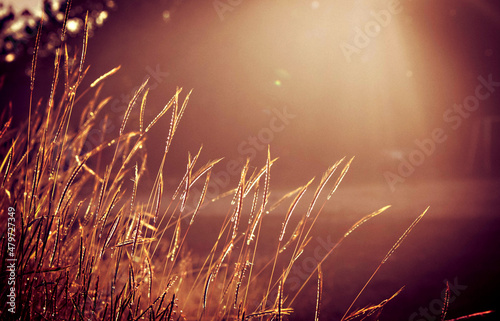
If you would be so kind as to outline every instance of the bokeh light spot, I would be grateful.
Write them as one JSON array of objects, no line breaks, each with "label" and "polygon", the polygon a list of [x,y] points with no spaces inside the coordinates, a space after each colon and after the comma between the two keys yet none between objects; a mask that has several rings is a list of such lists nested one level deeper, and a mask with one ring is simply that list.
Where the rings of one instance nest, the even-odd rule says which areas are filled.
[{"label": "bokeh light spot", "polygon": [[108,15],[107,11],[101,11],[97,17],[96,20],[96,24],[100,26],[103,24],[106,19],[107,19]]},{"label": "bokeh light spot", "polygon": [[115,8],[116,6],[115,2],[112,0],[110,0],[106,2],[106,6],[109,8]]},{"label": "bokeh light spot", "polygon": [[82,25],[82,23],[80,19],[74,18],[73,19],[69,19],[67,22],[67,28],[68,32],[75,34],[78,33]]},{"label": "bokeh light spot", "polygon": [[60,10],[61,6],[61,5],[60,1],[51,1],[50,3],[49,1],[52,11],[56,12]]},{"label": "bokeh light spot", "polygon": [[14,53],[10,53],[5,56],[5,61],[7,62],[11,62],[15,60],[15,55]]},{"label": "bokeh light spot", "polygon": [[12,24],[9,29],[10,32],[15,33],[23,29],[25,25],[24,20],[20,19],[19,19]]},{"label": "bokeh light spot", "polygon": [[171,18],[171,15],[169,10],[165,10],[162,15],[164,22],[169,22]]}]

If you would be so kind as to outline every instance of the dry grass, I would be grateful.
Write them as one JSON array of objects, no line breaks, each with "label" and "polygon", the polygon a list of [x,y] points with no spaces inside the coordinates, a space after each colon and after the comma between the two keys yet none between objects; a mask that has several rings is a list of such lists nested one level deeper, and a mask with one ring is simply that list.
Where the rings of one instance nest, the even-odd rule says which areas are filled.
[{"label": "dry grass", "polygon": [[[79,87],[86,73],[85,60],[87,37],[86,32],[80,58],[69,56],[66,46],[57,52],[51,93],[46,104],[40,102],[31,108],[28,122],[16,130],[9,128],[12,118],[6,112],[0,138],[3,158],[0,170],[0,206],[3,216],[9,206],[16,209],[16,315],[6,312],[6,288],[0,294],[3,318],[50,320],[202,320],[281,320],[292,313],[293,302],[310,278],[318,275],[316,308],[312,308],[311,318],[319,319],[322,293],[323,274],[320,265],[336,248],[331,249],[299,290],[292,293],[287,292],[286,281],[293,265],[301,255],[311,238],[311,231],[323,207],[315,209],[324,189],[328,189],[323,206],[337,188],[352,162],[347,162],[335,183],[327,187],[342,159],[325,172],[308,207],[292,233],[287,227],[291,216],[313,181],[288,194],[276,204],[269,204],[271,169],[275,162],[269,148],[265,164],[259,170],[252,170],[248,161],[242,169],[240,179],[235,189],[227,192],[233,196],[232,204],[211,250],[200,260],[189,254],[184,244],[192,224],[196,224],[196,216],[203,207],[212,169],[221,159],[196,166],[202,148],[194,156],[189,155],[186,172],[172,196],[166,197],[164,182],[165,158],[188,102],[191,91],[181,100],[182,88],[178,90],[148,126],[143,125],[147,93],[147,81],[138,89],[128,105],[117,137],[109,138],[102,135],[100,144],[89,150],[85,148],[89,133],[95,128],[105,133],[105,128],[98,128],[97,121],[110,98],[100,98],[100,91],[107,78],[120,69],[115,68],[93,82],[91,87],[80,92]],[[144,146],[152,126],[168,112],[171,116],[170,126],[164,148],[163,158],[147,201],[137,196],[146,167],[147,153]],[[274,244],[258,244],[264,217],[290,198],[292,203],[284,216],[281,231]],[[350,307],[342,320],[358,319],[380,312],[383,306],[398,293],[379,304],[350,313]],[[8,258],[6,224],[1,224],[2,248],[0,261],[5,272]],[[196,183],[204,188],[192,211],[186,206],[191,190]],[[384,207],[355,223],[340,240],[338,244],[362,224],[389,208]],[[76,103],[82,111],[77,131],[71,128],[70,123]],[[259,249],[276,246],[275,256],[259,260]],[[380,264],[384,263],[421,218],[423,213],[397,242]],[[128,123],[129,115],[135,112],[139,113],[139,124]],[[243,222],[244,202],[250,205],[248,222]],[[33,60],[31,91],[35,80],[36,55]],[[140,111],[133,110],[140,101]]]}]

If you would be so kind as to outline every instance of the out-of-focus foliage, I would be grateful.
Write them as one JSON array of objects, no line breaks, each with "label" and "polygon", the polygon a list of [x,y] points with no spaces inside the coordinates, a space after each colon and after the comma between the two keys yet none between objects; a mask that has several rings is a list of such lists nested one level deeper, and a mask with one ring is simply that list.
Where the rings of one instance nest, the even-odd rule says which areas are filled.
[{"label": "out-of-focus foliage", "polygon": [[[31,55],[35,43],[34,39],[41,21],[43,21],[43,33],[40,41],[39,56],[50,56],[60,44],[61,40],[61,28],[63,23],[68,1],[60,0],[43,0],[42,11],[35,8],[27,9],[17,14],[12,6],[0,3],[0,61],[8,63],[27,55]],[[67,36],[74,37],[82,33],[86,14],[88,13],[88,17],[89,35],[92,36],[94,30],[103,25],[110,12],[116,9],[116,2],[112,0],[100,0],[96,1],[81,1],[72,4],[67,25]]]}]

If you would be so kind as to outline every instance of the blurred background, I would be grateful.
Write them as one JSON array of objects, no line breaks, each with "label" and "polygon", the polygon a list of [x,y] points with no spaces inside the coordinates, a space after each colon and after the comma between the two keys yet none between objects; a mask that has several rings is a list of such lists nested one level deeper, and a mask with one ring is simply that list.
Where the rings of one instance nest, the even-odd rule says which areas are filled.
[{"label": "blurred background", "polygon": [[[120,65],[121,69],[106,81],[101,97],[114,96],[104,111],[110,115],[111,129],[106,137],[116,137],[128,101],[146,77],[150,77],[146,119],[152,119],[174,94],[177,86],[184,87],[181,100],[190,89],[194,90],[167,160],[169,182],[173,187],[184,173],[189,150],[193,154],[203,145],[200,164],[210,159],[225,157],[213,173],[214,190],[222,192],[236,186],[240,176],[235,168],[249,157],[256,168],[264,165],[269,143],[272,156],[280,158],[273,168],[273,185],[291,189],[322,173],[342,156],[356,156],[337,198],[328,209],[320,235],[331,235],[333,216],[343,220],[342,230],[364,215],[386,204],[394,204],[394,210],[382,224],[374,225],[346,248],[361,261],[336,272],[325,288],[332,287],[332,300],[339,309],[324,313],[336,316],[357,292],[344,281],[353,282],[352,273],[364,281],[378,258],[368,265],[367,256],[376,254],[368,246],[387,251],[409,223],[427,206],[431,204],[431,217],[413,232],[407,248],[375,286],[376,292],[367,303],[377,302],[395,292],[402,283],[409,286],[385,320],[404,320],[421,306],[425,307],[442,292],[444,278],[468,285],[468,291],[454,305],[455,316],[498,307],[499,234],[500,118],[500,2],[492,0],[398,0],[304,1],[290,0],[260,1],[226,0],[203,1],[183,0],[103,0],[99,1],[73,1],[68,28],[70,52],[81,48],[84,15],[89,12],[90,36],[86,63],[91,66],[81,89],[106,72]],[[66,1],[17,1],[0,2],[0,106],[3,111],[12,102],[16,125],[26,120],[29,98],[29,74],[36,31],[42,14],[44,22],[36,84],[35,101],[48,99],[54,55],[66,6]],[[159,165],[170,119],[165,116],[153,131],[147,147],[152,179]],[[397,282],[384,297],[380,297],[380,288]],[[129,123],[138,122],[138,116],[133,114]],[[339,260],[339,266],[353,259]]]},{"label": "blurred background", "polygon": [[[212,1],[153,1],[104,1],[74,1],[68,26],[72,51],[80,45],[85,12],[89,12],[91,31],[87,60],[90,69],[83,87],[119,64],[123,68],[105,85],[103,97],[110,94],[115,98],[106,110],[118,127],[128,99],[147,76],[151,77],[147,113],[152,118],[172,96],[177,85],[194,92],[170,157],[171,174],[182,174],[188,151],[194,152],[203,144],[203,159],[226,157],[222,170],[231,159],[243,163],[248,156],[259,166],[264,162],[268,143],[273,155],[281,158],[274,172],[287,183],[304,182],[312,175],[317,175],[342,156],[356,156],[355,169],[351,175],[352,181],[385,183],[389,188],[424,178],[487,177],[500,174],[498,146],[500,129],[499,94],[484,88],[478,92],[484,99],[474,98],[480,77],[495,82],[500,80],[498,36],[500,21],[499,5],[494,1],[280,1],[264,2],[228,0]],[[11,100],[19,123],[26,114],[31,56],[39,15],[44,14],[44,34],[37,78],[37,98],[45,98],[49,87],[54,49],[58,44],[57,32],[62,24],[66,2],[57,1],[3,1],[1,9],[2,46],[1,59],[2,86],[0,104],[4,109]],[[165,117],[154,133],[156,146],[163,145],[169,118]],[[151,162],[157,163],[161,153],[150,152]],[[442,129],[437,141],[433,137],[435,129]]]}]

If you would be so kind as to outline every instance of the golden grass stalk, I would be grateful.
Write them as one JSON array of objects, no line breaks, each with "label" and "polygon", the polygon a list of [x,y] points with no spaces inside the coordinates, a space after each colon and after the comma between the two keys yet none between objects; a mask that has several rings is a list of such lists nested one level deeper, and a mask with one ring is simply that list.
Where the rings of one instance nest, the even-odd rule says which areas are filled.
[{"label": "golden grass stalk", "polygon": [[112,69],[106,73],[97,78],[90,86],[92,88],[96,86],[104,80],[110,76],[114,74],[119,70],[120,70],[121,66],[121,65],[118,66]]},{"label": "golden grass stalk", "polygon": [[122,135],[131,112],[133,107],[134,107],[137,100],[139,96],[145,88],[149,80],[149,78],[148,77],[136,91],[130,101],[125,112],[125,114],[122,123],[120,127],[119,135],[121,136]]},{"label": "golden grass stalk", "polygon": [[298,203],[305,193],[307,189],[311,184],[313,182],[314,178],[313,177],[307,184],[302,187],[301,188],[299,192],[291,204],[289,208],[285,217],[285,219],[282,224],[282,227],[279,238],[280,243],[283,239],[286,229],[289,220]]},{"label": "golden grass stalk", "polygon": [[[327,197],[327,199],[330,199],[334,192],[336,191],[342,180],[345,176],[350,167],[351,164],[354,159],[354,157],[353,156],[345,166],[337,180],[334,186],[330,192]],[[340,164],[339,162],[338,164]]]},{"label": "golden grass stalk", "polygon": [[189,224],[192,225],[197,214],[205,198],[208,186],[208,184],[210,180],[211,172],[211,168],[207,173],[206,178],[200,197],[195,209],[193,213]]},{"label": "golden grass stalk", "polygon": [[147,133],[156,123],[167,111],[171,108],[175,101],[175,97],[178,97],[178,95],[182,90],[182,88],[178,88],[174,96],[170,100],[164,107],[160,112],[150,123],[146,128],[144,132]]},{"label": "golden grass stalk", "polygon": [[363,320],[370,316],[375,314],[376,313],[380,313],[385,305],[390,301],[394,299],[395,297],[401,293],[404,288],[405,287],[402,287],[395,293],[389,298],[384,300],[378,304],[376,305],[369,306],[358,310],[350,314],[345,320],[348,321],[360,318],[363,318],[360,320]]},{"label": "golden grass stalk", "polygon": [[471,314],[448,320],[449,321],[457,321],[466,320],[477,317],[481,317],[486,315],[494,313],[496,311],[490,310],[486,311]]},{"label": "golden grass stalk", "polygon": [[293,309],[291,308],[283,308],[279,311],[275,308],[271,309],[269,309],[259,312],[252,313],[247,315],[246,318],[247,319],[259,318],[262,317],[267,316],[271,317],[271,320],[275,318],[278,314],[278,313],[282,316],[289,315],[293,313]]},{"label": "golden grass stalk", "polygon": [[448,281],[446,283],[446,287],[445,296],[443,301],[443,305],[441,315],[441,321],[445,321],[445,320],[449,305],[450,293],[450,287]]},{"label": "golden grass stalk", "polygon": [[321,299],[323,288],[323,275],[321,267],[321,264],[318,264],[318,275],[317,294],[316,304],[315,313],[315,321],[319,321],[320,309],[321,303]]},{"label": "golden grass stalk", "polygon": [[345,320],[347,315],[361,294],[365,289],[382,266],[389,258],[402,243],[413,229],[428,211],[429,207],[427,207],[421,215],[419,215],[405,231],[392,247],[385,256],[362,288],[354,299],[342,318],[341,321]]},{"label": "golden grass stalk", "polygon": [[338,161],[324,173],[320,183],[317,188],[314,195],[309,207],[307,211],[306,217],[309,217],[320,194],[323,189],[337,168],[345,158],[345,157]]}]

